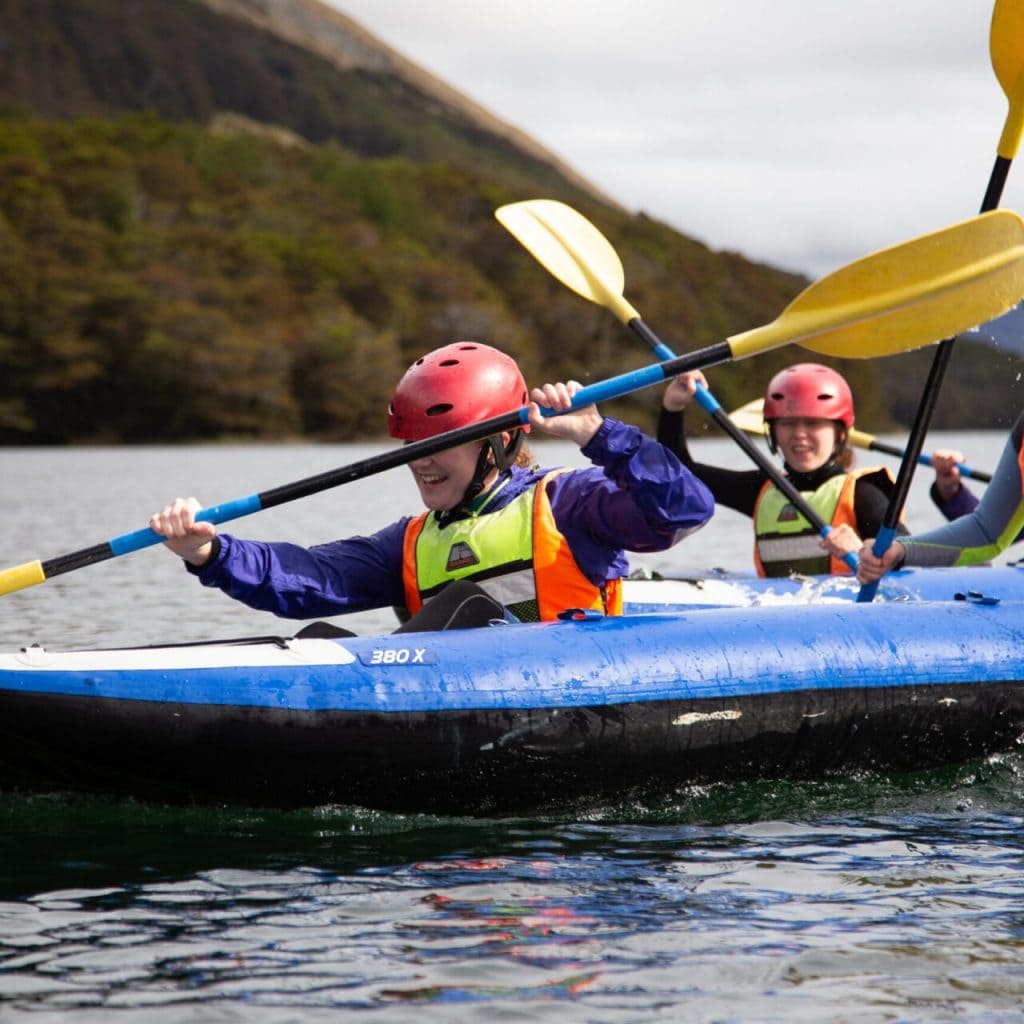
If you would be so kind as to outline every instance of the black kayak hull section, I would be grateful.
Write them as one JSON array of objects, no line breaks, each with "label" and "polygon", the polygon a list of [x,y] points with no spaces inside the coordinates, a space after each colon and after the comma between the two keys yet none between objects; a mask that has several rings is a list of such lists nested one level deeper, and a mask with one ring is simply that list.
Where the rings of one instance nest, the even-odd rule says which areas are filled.
[{"label": "black kayak hull section", "polygon": [[854,771],[903,772],[960,762],[1013,747],[1024,732],[1024,682],[999,683],[801,691],[712,700],[675,700],[568,708],[378,713],[257,708],[31,694],[3,698],[3,716],[18,723],[16,733],[4,728],[0,772],[6,789],[98,792],[172,803],[215,803],[284,807],[344,803],[402,812],[492,814],[543,812],[594,801],[665,792],[692,784],[760,778],[810,779]]}]

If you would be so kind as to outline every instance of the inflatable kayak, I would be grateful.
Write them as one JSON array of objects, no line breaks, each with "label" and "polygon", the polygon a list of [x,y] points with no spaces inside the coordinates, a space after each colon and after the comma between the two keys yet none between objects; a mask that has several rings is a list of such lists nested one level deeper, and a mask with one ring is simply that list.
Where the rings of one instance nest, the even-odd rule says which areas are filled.
[{"label": "inflatable kayak", "polygon": [[[274,638],[130,649],[56,652],[34,645],[0,656],[0,788],[13,791],[84,790],[166,801],[285,806],[343,802],[399,811],[488,814],[535,812],[724,779],[813,777],[856,769],[903,771],[967,760],[1013,746],[1024,733],[1024,571],[1009,569],[919,571],[893,575],[875,603],[860,605],[833,578],[799,581],[728,581],[747,590],[747,603],[681,602],[673,589],[701,590],[695,581],[642,581],[644,597],[619,619],[570,613],[563,621],[445,632],[322,639]],[[795,598],[809,585],[822,591],[803,603]],[[664,585],[666,600],[659,607],[650,588]]]}]

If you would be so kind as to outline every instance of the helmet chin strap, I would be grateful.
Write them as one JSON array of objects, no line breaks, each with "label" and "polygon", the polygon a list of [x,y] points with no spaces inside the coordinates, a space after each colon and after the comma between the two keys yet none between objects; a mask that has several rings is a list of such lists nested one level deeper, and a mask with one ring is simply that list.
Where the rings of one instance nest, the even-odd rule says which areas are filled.
[{"label": "helmet chin strap", "polygon": [[512,465],[523,442],[524,434],[522,430],[515,430],[507,447],[502,444],[501,435],[491,435],[482,443],[473,476],[459,503],[451,509],[437,511],[435,515],[437,522],[443,527],[467,514],[473,501],[483,492],[487,478],[493,469],[497,468],[500,473],[504,472]]}]

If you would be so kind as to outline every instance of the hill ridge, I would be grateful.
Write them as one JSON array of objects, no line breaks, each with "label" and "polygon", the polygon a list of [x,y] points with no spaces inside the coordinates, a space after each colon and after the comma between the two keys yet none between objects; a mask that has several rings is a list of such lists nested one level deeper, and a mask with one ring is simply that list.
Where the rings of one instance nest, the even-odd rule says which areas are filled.
[{"label": "hill ridge", "polygon": [[622,210],[622,205],[600,189],[558,155],[520,128],[504,120],[464,93],[396,50],[347,14],[319,0],[198,0],[220,15],[245,21],[292,44],[308,50],[342,70],[362,69],[394,75],[405,80],[428,96],[471,121],[477,127],[506,140],[535,159],[548,164],[570,183],[609,206]]}]

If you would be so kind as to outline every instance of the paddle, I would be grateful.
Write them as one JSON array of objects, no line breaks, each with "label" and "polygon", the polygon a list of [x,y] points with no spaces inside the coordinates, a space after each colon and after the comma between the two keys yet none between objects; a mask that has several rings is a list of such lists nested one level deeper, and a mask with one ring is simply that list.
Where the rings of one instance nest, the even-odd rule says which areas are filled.
[{"label": "paddle", "polygon": [[[654,333],[622,297],[625,279],[622,263],[613,246],[593,224],[571,206],[552,200],[530,200],[503,206],[496,211],[496,217],[550,273],[573,291],[613,312],[650,347],[661,361],[676,356]],[[809,504],[776,464],[735,425],[709,390],[698,382],[694,396],[703,409],[743,450],[823,538],[833,529]],[[851,551],[842,558],[855,573],[858,565],[857,555]]]},{"label": "paddle", "polygon": [[[767,427],[763,418],[763,399],[759,398],[747,403],[730,413],[729,417],[736,426],[750,434],[767,437]],[[853,446],[898,457],[904,457],[905,449],[878,440],[874,435],[852,428],[847,432],[848,442]],[[985,483],[991,482],[991,475],[972,468],[965,463],[958,463],[957,467],[961,476],[969,477]],[[918,458],[917,463],[932,466],[932,460],[930,455],[923,453]]]},{"label": "paddle", "polygon": [[[1019,0],[996,0],[990,31],[990,53],[995,74],[1008,100],[1008,112],[981,208],[982,212],[994,210],[998,207],[1011,163],[1018,150],[1024,126],[1024,4]],[[932,418],[942,383],[952,355],[956,334],[941,342],[936,351],[922,394],[892,495],[872,551],[880,558],[892,543]],[[857,600],[865,603],[874,599],[880,580],[861,586]]]},{"label": "paddle", "polygon": [[[793,342],[836,357],[863,358],[892,354],[929,344],[946,333],[986,321],[1011,308],[1024,291],[1024,220],[1011,211],[1000,211],[975,218],[857,260],[804,289],[775,321],[698,351],[590,385],[575,395],[572,408],[619,398],[682,373],[734,359],[743,359]],[[521,427],[528,422],[529,405],[481,422],[403,446],[392,451],[289,484],[200,510],[199,519],[220,523],[346,484],[449,448]],[[147,528],[49,560],[29,562],[0,572],[0,596],[82,567],[161,543],[164,537]]]}]

